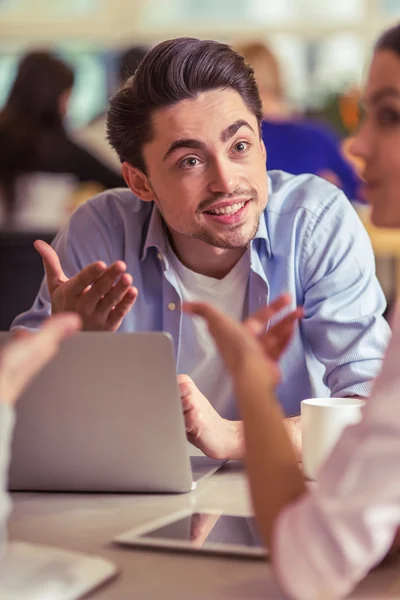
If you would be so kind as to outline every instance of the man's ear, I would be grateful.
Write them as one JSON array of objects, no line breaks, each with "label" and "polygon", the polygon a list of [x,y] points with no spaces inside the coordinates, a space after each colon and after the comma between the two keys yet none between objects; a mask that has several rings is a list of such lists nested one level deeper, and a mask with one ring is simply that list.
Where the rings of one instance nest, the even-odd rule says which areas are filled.
[{"label": "man's ear", "polygon": [[149,181],[148,177],[139,169],[134,167],[126,161],[122,163],[122,173],[126,182],[128,186],[137,197],[142,200],[147,202],[155,200],[155,196]]}]

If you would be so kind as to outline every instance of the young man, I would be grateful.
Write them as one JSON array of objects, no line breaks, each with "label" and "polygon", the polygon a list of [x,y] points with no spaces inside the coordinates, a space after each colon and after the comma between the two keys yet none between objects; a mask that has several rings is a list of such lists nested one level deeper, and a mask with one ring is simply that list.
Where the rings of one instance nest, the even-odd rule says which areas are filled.
[{"label": "young man", "polygon": [[244,455],[242,422],[238,421],[230,380],[203,323],[181,313],[182,301],[207,300],[239,320],[288,291],[293,299],[292,309],[302,304],[305,313],[288,350],[278,359],[283,379],[277,391],[293,441],[299,443],[299,401],[312,395],[368,396],[388,341],[389,329],[381,315],[385,300],[375,277],[374,259],[368,236],[347,199],[332,185],[311,175],[295,176],[265,170],[266,151],[260,136],[262,107],[253,71],[232,48],[218,42],[181,38],[160,43],[147,54],[134,75],[111,101],[108,119],[109,140],[121,159],[123,173],[130,190],[110,190],[93,199],[75,211],[68,226],[59,233],[52,248],[43,242],[36,242],[48,275],[31,310],[18,317],[13,325],[36,328],[47,315],[64,310],[76,311],[82,318],[85,330],[136,331],[166,330],[174,337],[184,413],[189,439],[211,458],[240,458]]}]

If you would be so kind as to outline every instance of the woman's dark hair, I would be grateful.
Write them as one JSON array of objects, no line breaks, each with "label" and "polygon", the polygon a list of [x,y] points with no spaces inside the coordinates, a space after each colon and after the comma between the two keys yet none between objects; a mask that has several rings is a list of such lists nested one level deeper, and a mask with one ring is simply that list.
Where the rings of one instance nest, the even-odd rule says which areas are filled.
[{"label": "woman's dark hair", "polygon": [[139,65],[134,75],[128,79],[124,87],[111,99],[107,121],[108,140],[117,153],[121,161],[127,161],[146,174],[146,167],[143,156],[143,145],[152,140],[152,116],[155,110],[176,104],[183,100],[194,98],[201,92],[219,89],[231,89],[238,92],[249,109],[255,115],[260,128],[262,117],[262,106],[253,70],[245,61],[243,57],[228,45],[214,41],[189,38],[177,38],[160,43],[148,52]]},{"label": "woman's dark hair", "polygon": [[400,24],[385,31],[378,40],[375,46],[375,51],[384,50],[389,50],[394,52],[400,56]]},{"label": "woman's dark hair", "polygon": [[47,52],[33,52],[24,56],[19,63],[16,77],[5,106],[0,113],[0,184],[7,214],[12,215],[15,198],[15,181],[20,174],[36,170],[36,165],[43,163],[42,157],[54,151],[54,136],[65,135],[60,106],[60,99],[63,93],[72,88],[74,81],[73,71],[62,61]]}]

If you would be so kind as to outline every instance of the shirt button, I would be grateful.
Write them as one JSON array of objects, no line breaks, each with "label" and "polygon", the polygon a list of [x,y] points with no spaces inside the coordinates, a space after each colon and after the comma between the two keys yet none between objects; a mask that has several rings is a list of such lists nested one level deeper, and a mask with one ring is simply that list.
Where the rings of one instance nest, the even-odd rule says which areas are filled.
[{"label": "shirt button", "polygon": [[172,311],[175,310],[176,306],[176,304],[172,302],[171,301],[168,305],[168,309]]},{"label": "shirt button", "polygon": [[159,254],[158,252],[157,257],[161,262],[163,259],[163,255],[160,253]]}]

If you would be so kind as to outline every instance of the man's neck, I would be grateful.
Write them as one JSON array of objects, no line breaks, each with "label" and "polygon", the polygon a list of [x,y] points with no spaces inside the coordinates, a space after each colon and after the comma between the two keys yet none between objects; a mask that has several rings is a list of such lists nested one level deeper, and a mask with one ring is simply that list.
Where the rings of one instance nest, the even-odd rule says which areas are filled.
[{"label": "man's neck", "polygon": [[223,279],[239,261],[246,251],[246,248],[225,249],[217,248],[198,239],[193,238],[174,233],[168,232],[168,238],[172,248],[178,258],[183,265],[194,272],[199,274],[218,279]]}]

